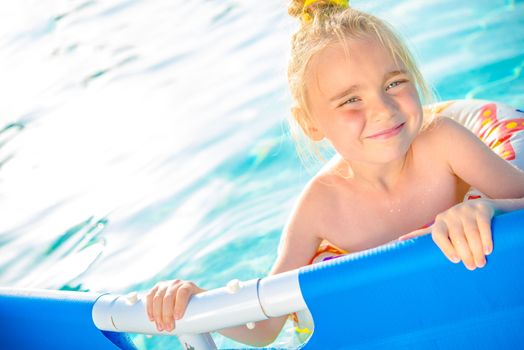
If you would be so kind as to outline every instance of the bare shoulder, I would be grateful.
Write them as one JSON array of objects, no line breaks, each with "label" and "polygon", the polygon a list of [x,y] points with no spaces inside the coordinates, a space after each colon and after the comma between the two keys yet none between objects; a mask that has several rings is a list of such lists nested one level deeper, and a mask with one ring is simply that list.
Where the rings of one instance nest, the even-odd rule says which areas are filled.
[{"label": "bare shoulder", "polygon": [[279,273],[300,267],[308,264],[310,260],[316,252],[323,238],[322,238],[325,231],[328,215],[331,211],[331,203],[336,192],[334,188],[333,179],[325,167],[306,185],[296,202],[293,210],[283,231],[277,259],[271,271],[271,274]]},{"label": "bare shoulder", "polygon": [[489,147],[471,131],[459,123],[447,117],[439,117],[424,132],[420,133],[420,144],[422,148],[426,147],[426,154],[432,153],[434,159],[440,159],[450,172],[464,183],[475,188],[491,198],[517,198],[524,193],[524,172],[505,160]]},{"label": "bare shoulder", "polygon": [[450,118],[443,116],[437,116],[417,137],[414,142],[413,146],[422,150],[426,153],[434,158],[434,160],[441,159],[443,160],[448,158],[453,149],[465,142],[478,142],[477,137],[469,130],[461,124]]},{"label": "bare shoulder", "polygon": [[322,223],[326,212],[330,212],[338,194],[339,178],[336,174],[336,163],[328,166],[325,167],[314,176],[304,189],[297,203],[297,215],[299,215],[301,219],[308,221],[308,225],[315,228],[320,231],[324,228]]},{"label": "bare shoulder", "polygon": [[436,116],[432,122],[418,135],[425,142],[430,143],[434,145],[436,141],[437,142],[445,143],[450,141],[450,137],[454,138],[458,136],[469,135],[474,136],[474,134],[462,125],[456,121],[448,117],[444,116]]}]

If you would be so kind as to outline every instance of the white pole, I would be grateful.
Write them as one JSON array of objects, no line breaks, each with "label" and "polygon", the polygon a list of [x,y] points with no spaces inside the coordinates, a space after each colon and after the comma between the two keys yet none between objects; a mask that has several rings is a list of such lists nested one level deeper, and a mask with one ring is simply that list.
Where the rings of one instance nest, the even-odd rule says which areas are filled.
[{"label": "white pole", "polygon": [[95,303],[92,311],[93,321],[97,328],[103,330],[138,333],[172,335],[209,333],[218,329],[236,326],[249,322],[267,319],[258,301],[258,280],[253,280],[239,284],[237,290],[222,288],[212,290],[192,296],[183,318],[175,322],[175,329],[170,332],[157,330],[154,324],[147,317],[145,299],[139,298],[136,293],[125,296],[112,295],[108,294],[100,297]]},{"label": "white pole", "polygon": [[229,283],[227,287],[211,290],[192,296],[182,319],[175,322],[175,329],[170,332],[163,331],[159,332],[151,321],[147,317],[146,313],[145,300],[139,297],[136,292],[123,296],[106,294],[101,296],[94,304],[92,312],[93,321],[97,328],[110,331],[170,335],[190,335],[213,332],[217,330],[247,324],[249,329],[253,326],[253,322],[264,320],[270,317],[276,317],[307,309],[306,305],[301,293],[298,278],[298,270],[293,270],[285,273],[245,282],[234,280]]}]

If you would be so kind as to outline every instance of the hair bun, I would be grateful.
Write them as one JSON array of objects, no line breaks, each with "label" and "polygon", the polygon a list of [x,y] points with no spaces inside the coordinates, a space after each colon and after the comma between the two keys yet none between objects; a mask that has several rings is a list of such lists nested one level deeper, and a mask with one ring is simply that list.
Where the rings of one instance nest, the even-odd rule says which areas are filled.
[{"label": "hair bun", "polygon": [[334,11],[332,10],[336,8],[341,9],[345,9],[349,7],[349,0],[290,0],[288,8],[288,13],[292,16],[298,18],[303,22],[310,22],[317,13],[322,13],[327,10]]},{"label": "hair bun", "polygon": [[293,17],[300,18],[303,12],[304,5],[305,1],[303,0],[290,0],[288,6],[288,14]]}]

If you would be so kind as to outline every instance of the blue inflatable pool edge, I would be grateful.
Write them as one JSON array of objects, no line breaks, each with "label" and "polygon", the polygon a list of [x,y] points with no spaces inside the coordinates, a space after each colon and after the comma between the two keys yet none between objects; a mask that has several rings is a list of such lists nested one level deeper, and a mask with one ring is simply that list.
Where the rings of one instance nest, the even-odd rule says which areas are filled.
[{"label": "blue inflatable pool edge", "polygon": [[[495,249],[484,268],[469,272],[463,265],[450,263],[428,235],[413,240],[384,246],[364,252],[301,268],[298,272],[299,291],[313,315],[316,329],[304,349],[393,349],[520,349],[524,343],[524,259],[522,253],[524,249],[524,209],[495,217],[492,222]],[[102,332],[94,326],[92,314],[94,303],[98,305],[107,295],[95,293],[0,288],[0,349],[101,349],[136,349],[126,333]]]},{"label": "blue inflatable pool edge", "polygon": [[450,262],[433,242],[430,235],[352,255],[303,268],[299,276],[302,293],[315,321],[315,331],[305,348],[310,349],[472,349],[521,349],[524,345],[524,232],[524,209],[495,217],[492,222],[494,250],[484,268],[469,271],[461,263],[456,265]]},{"label": "blue inflatable pool edge", "polygon": [[98,293],[76,292],[45,290],[32,290],[22,289],[17,291],[12,289],[4,290],[0,289],[0,327],[1,331],[0,348],[5,350],[46,349],[113,350],[118,349],[131,350],[136,348],[127,334],[102,331],[96,328],[91,316],[94,303],[102,294]]}]

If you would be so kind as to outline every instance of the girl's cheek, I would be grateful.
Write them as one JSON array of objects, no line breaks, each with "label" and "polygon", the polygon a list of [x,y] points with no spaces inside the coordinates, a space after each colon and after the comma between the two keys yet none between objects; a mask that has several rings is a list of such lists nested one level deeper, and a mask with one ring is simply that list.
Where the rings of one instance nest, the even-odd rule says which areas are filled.
[{"label": "girl's cheek", "polygon": [[410,89],[408,89],[406,98],[409,99],[409,100],[412,105],[414,109],[418,110],[422,110],[422,105],[420,99],[420,98],[416,89],[413,85]]},{"label": "girl's cheek", "polygon": [[340,118],[340,119],[344,124],[348,124],[357,125],[364,123],[365,119],[364,115],[361,111],[355,110],[348,110],[343,112]]},{"label": "girl's cheek", "polygon": [[420,99],[416,90],[417,89],[407,89],[397,96],[397,100],[402,107],[401,107],[404,111],[409,113],[411,115],[418,115],[422,116],[423,110]]},{"label": "girl's cheek", "polygon": [[341,118],[341,127],[343,127],[346,132],[350,132],[357,135],[361,134],[364,129],[366,124],[366,120],[365,116],[361,113],[348,113]]}]

